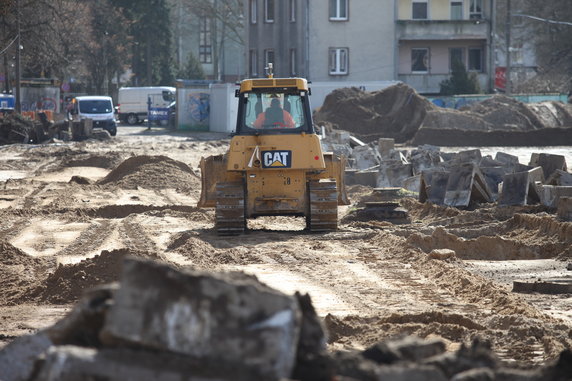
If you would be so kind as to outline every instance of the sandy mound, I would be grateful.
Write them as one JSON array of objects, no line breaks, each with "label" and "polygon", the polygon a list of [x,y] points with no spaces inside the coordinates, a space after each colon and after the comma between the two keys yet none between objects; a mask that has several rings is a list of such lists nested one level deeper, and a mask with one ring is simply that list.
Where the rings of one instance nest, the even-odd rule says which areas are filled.
[{"label": "sandy mound", "polygon": [[381,137],[388,138],[394,138],[397,143],[404,142],[412,138],[424,119],[427,112],[436,107],[430,102],[416,93],[414,89],[401,83],[380,91],[372,92],[365,92],[355,88],[344,88],[335,90],[327,96],[322,107],[314,116],[315,124],[326,123],[332,124],[335,128],[348,131],[366,142],[373,141]]},{"label": "sandy mound", "polygon": [[40,258],[35,258],[29,255],[4,240],[0,244],[0,305],[12,305],[25,294],[30,287],[36,284],[38,276],[47,268],[54,263],[54,261]]},{"label": "sandy mound", "polygon": [[72,265],[59,265],[54,273],[49,275],[40,285],[30,292],[29,299],[57,304],[63,304],[75,302],[81,297],[84,291],[92,287],[112,282],[118,281],[121,271],[123,259],[127,256],[134,256],[152,259],[162,259],[162,257],[156,254],[128,249],[119,249],[110,251],[104,250],[99,255]]},{"label": "sandy mound", "polygon": [[193,171],[190,167],[183,163],[164,156],[137,156],[127,159],[105,177],[97,182],[100,184],[112,184],[125,189],[135,189],[139,187],[153,189],[163,189],[167,188],[186,189],[192,189],[200,187],[200,179]]},{"label": "sandy mound", "polygon": [[193,266],[199,269],[212,270],[226,264],[241,265],[253,263],[260,263],[260,260],[256,254],[246,250],[240,250],[236,248],[215,248],[209,243],[199,238],[188,232],[183,232],[176,235],[168,246],[168,250],[176,252],[191,260]]},{"label": "sandy mound", "polygon": [[117,167],[123,160],[123,156],[121,154],[114,152],[109,152],[105,154],[96,154],[76,155],[70,158],[66,158],[62,164],[63,167],[95,167],[108,169]]}]

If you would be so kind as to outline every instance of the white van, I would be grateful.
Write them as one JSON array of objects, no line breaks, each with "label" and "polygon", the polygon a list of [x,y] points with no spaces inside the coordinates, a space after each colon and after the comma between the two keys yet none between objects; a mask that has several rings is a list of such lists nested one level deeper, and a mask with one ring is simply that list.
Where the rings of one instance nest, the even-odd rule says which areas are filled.
[{"label": "white van", "polygon": [[72,113],[75,119],[92,119],[93,123],[93,128],[101,128],[106,130],[113,136],[117,134],[117,129],[112,98],[108,96],[78,96],[72,101],[73,107]]},{"label": "white van", "polygon": [[[148,116],[148,99],[151,98],[151,107],[157,109],[162,109],[167,110],[175,99],[176,87],[157,86],[155,87],[123,87],[118,90],[118,116],[120,121],[132,125],[143,122]],[[167,123],[169,118],[165,118]]]}]

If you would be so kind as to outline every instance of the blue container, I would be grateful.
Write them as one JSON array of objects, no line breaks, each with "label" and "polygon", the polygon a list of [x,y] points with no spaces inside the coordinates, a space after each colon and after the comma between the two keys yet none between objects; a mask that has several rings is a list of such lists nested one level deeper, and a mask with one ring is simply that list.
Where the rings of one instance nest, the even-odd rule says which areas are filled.
[{"label": "blue container", "polygon": [[0,110],[4,111],[7,110],[14,110],[15,104],[15,99],[13,95],[1,94],[0,95]]}]

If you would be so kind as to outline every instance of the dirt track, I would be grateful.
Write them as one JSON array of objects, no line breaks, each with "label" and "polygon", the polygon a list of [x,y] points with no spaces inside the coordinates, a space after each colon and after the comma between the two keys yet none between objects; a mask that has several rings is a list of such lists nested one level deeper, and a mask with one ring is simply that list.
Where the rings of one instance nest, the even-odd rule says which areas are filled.
[{"label": "dirt track", "polygon": [[[441,336],[453,350],[477,335],[489,339],[501,359],[526,368],[555,358],[563,348],[572,348],[572,300],[570,295],[512,294],[512,280],[530,281],[570,277],[565,265],[572,260],[572,223],[562,223],[541,207],[499,208],[489,205],[470,212],[421,204],[411,198],[402,202],[409,211],[412,223],[404,225],[350,218],[358,202],[370,196],[371,188],[355,186],[348,189],[353,205],[341,209],[343,219],[339,232],[313,235],[303,231],[303,219],[267,218],[249,221],[250,233],[237,237],[217,237],[213,231],[214,212],[195,208],[201,188],[197,167],[201,156],[225,152],[228,142],[225,136],[210,134],[169,134],[137,128],[121,128],[117,137],[107,142],[92,141],[40,146],[13,145],[0,148],[0,347],[14,338],[51,324],[66,313],[85,288],[116,280],[123,255],[150,257],[177,265],[216,270],[241,270],[257,275],[261,281],[290,294],[297,290],[309,293],[329,332],[332,348],[362,348],[385,338],[401,334],[414,334],[424,337]],[[432,249],[453,248],[456,257],[440,259],[427,255]]]}]

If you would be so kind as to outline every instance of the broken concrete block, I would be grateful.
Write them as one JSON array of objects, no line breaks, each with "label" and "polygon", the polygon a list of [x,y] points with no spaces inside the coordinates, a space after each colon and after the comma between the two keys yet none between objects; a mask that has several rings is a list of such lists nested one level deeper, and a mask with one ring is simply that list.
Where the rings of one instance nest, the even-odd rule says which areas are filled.
[{"label": "broken concrete block", "polygon": [[428,201],[435,204],[442,205],[445,197],[446,189],[449,178],[449,172],[442,170],[430,170],[426,171],[423,171],[421,175],[419,198],[420,203]]},{"label": "broken concrete block", "polygon": [[572,174],[569,173],[562,170],[557,169],[557,170],[553,172],[551,176],[546,180],[546,184],[548,185],[567,186],[572,186]]},{"label": "broken concrete block", "polygon": [[233,364],[235,375],[250,374],[254,368],[260,373],[260,378],[271,380],[290,377],[294,365],[300,326],[300,313],[298,303],[294,297],[285,295],[262,284],[253,277],[235,273],[223,274],[208,274],[194,271],[180,272],[164,264],[128,259],[124,262],[120,288],[115,295],[115,301],[106,318],[105,324],[100,336],[104,345],[111,346],[122,343],[158,350],[179,353],[204,362],[217,361],[223,364]]},{"label": "broken concrete block", "polygon": [[382,158],[385,158],[383,159],[389,158],[391,152],[395,147],[395,142],[393,138],[380,138],[378,141],[378,150]]},{"label": "broken concrete block", "polygon": [[507,172],[507,168],[503,167],[481,167],[480,169],[484,176],[491,193],[493,201],[497,200],[499,196],[499,186],[503,181],[505,175],[511,172]]},{"label": "broken concrete block", "polygon": [[512,155],[502,152],[497,152],[495,156],[495,161],[500,162],[507,166],[512,167],[517,166],[515,165],[519,164],[519,160],[517,156]]},{"label": "broken concrete block", "polygon": [[45,332],[40,332],[36,334],[19,337],[10,343],[0,351],[0,380],[5,381],[28,381],[34,370],[36,359],[49,348],[54,344]]},{"label": "broken concrete block", "polygon": [[413,175],[421,174],[422,171],[433,168],[439,165],[442,161],[439,151],[423,150],[425,151],[417,150],[413,150],[411,153],[410,163],[411,162],[413,166]]},{"label": "broken concrete block", "polygon": [[403,181],[413,175],[412,170],[412,164],[404,164],[400,161],[391,160],[393,161],[384,161],[380,164],[379,169],[377,180],[376,187],[382,188],[387,187],[402,187]]},{"label": "broken concrete block", "polygon": [[499,205],[527,205],[536,203],[540,201],[539,192],[535,183],[542,183],[544,179],[543,171],[541,167],[537,167],[529,171],[506,174],[503,179],[501,194],[499,200]]},{"label": "broken concrete block", "polygon": [[478,167],[473,164],[463,164],[452,169],[449,176],[447,183],[445,195],[443,203],[448,206],[463,207],[468,207],[472,201],[483,202],[491,202],[493,198],[484,176]]},{"label": "broken concrete block", "polygon": [[342,155],[347,158],[348,157],[352,155],[352,150],[350,146],[346,144],[331,143],[329,142],[322,141],[321,144],[322,144],[322,148],[324,152],[332,152],[337,155]]},{"label": "broken concrete block", "polygon": [[559,203],[559,199],[563,197],[572,197],[572,186],[558,186],[544,185],[540,185],[536,188],[538,188],[540,202],[544,205],[553,208],[557,208]]},{"label": "broken concrete block", "polygon": [[354,176],[354,180],[355,184],[359,184],[374,187],[378,186],[377,185],[378,170],[371,170],[369,171],[359,171],[355,172]]},{"label": "broken concrete block", "polygon": [[372,148],[366,145],[367,146],[358,146],[353,149],[353,156],[356,160],[356,168],[360,170],[368,169],[378,165],[379,161],[376,154]]},{"label": "broken concrete block", "polygon": [[380,367],[378,380],[407,381],[414,380],[437,381],[446,381],[448,379],[441,370],[436,367],[428,365],[394,364],[396,365],[391,365]]},{"label": "broken concrete block", "polygon": [[340,144],[349,145],[350,141],[351,135],[349,132],[341,130],[332,130],[327,138],[328,140],[334,142],[332,143]]},{"label": "broken concrete block", "polygon": [[478,149],[474,149],[472,150],[460,151],[454,156],[453,160],[458,163],[470,163],[478,165],[482,157],[481,151]]},{"label": "broken concrete block", "polygon": [[236,372],[234,368],[223,362],[215,363],[200,362],[179,354],[149,351],[138,349],[98,349],[72,346],[60,346],[50,348],[45,355],[45,359],[38,363],[37,376],[29,381],[91,381],[96,380],[117,381],[132,380],[145,381],[168,380],[207,381],[244,381],[259,379],[260,375],[253,371],[249,374]]},{"label": "broken concrete block", "polygon": [[413,192],[418,193],[420,192],[421,180],[421,175],[414,175],[416,176],[409,177],[403,180],[402,183],[402,187],[407,190]]},{"label": "broken concrete block", "polygon": [[567,167],[565,157],[561,155],[548,154],[542,153],[532,153],[531,158],[529,165],[534,166],[538,166],[542,167],[545,177],[548,178],[557,170],[567,171]]},{"label": "broken concrete block", "polygon": [[565,221],[572,221],[572,197],[560,197],[557,206],[557,214],[559,218]]}]

